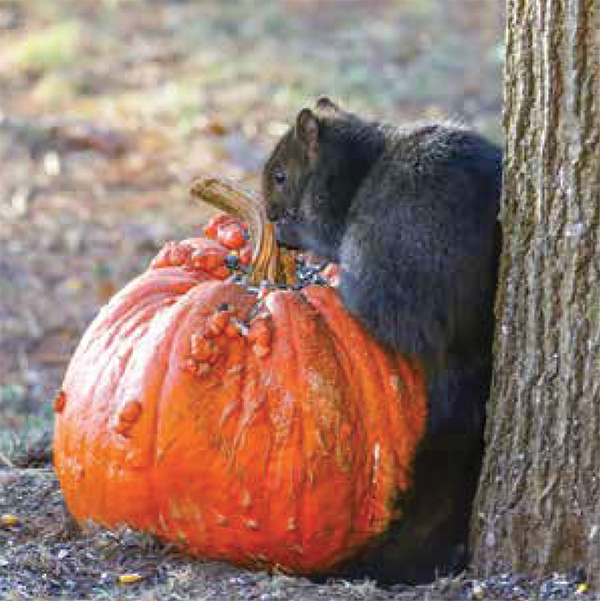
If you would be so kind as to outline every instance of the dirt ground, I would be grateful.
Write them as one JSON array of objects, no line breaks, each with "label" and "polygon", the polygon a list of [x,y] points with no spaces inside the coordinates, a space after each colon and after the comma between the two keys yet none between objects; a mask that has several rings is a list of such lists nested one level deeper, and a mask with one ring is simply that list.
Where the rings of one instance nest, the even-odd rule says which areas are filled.
[{"label": "dirt ground", "polygon": [[[578,589],[577,575],[544,583],[529,583],[512,575],[482,584],[465,578],[439,581],[430,587],[382,589],[371,582],[332,582],[317,584],[301,578],[247,572],[223,564],[192,561],[159,542],[131,532],[80,531],[67,516],[51,466],[52,399],[81,334],[107,298],[143,268],[166,240],[190,236],[205,222],[211,210],[188,197],[187,185],[198,174],[214,174],[256,189],[262,160],[297,111],[325,93],[354,111],[393,121],[448,118],[470,124],[497,141],[501,139],[502,0],[227,0],[0,0],[0,407],[0,514],[16,515],[16,522],[0,525],[0,598],[283,599],[418,599],[565,598]],[[119,575],[139,573],[137,583],[119,583]]]},{"label": "dirt ground", "polygon": [[[238,601],[453,601],[463,600],[482,601],[561,600],[565,599],[598,600],[593,591],[588,591],[579,574],[557,575],[547,580],[531,581],[517,574],[504,574],[488,580],[475,580],[466,575],[451,579],[440,579],[427,586],[412,587],[399,584],[385,590],[372,581],[329,580],[319,583],[300,577],[243,570],[223,563],[194,560],[179,553],[173,548],[149,536],[127,530],[112,532],[95,528],[80,529],[67,514],[53,470],[47,467],[31,469],[0,469],[0,515],[8,512],[19,520],[13,524],[0,525],[0,599],[15,601],[23,599],[108,599]],[[123,582],[124,577],[134,578],[133,582]]]}]

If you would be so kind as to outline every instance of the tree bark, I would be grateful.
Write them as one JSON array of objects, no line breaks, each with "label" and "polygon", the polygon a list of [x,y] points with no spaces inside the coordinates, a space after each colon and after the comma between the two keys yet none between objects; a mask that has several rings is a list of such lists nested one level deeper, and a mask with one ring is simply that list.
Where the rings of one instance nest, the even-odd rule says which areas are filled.
[{"label": "tree bark", "polygon": [[502,218],[504,245],[496,310],[495,366],[486,431],[486,453],[472,523],[473,568],[484,576],[512,569],[539,576],[583,567],[590,582],[600,583],[600,113],[600,5],[598,0],[509,0],[507,10],[507,36],[505,76],[505,119],[506,146]]}]

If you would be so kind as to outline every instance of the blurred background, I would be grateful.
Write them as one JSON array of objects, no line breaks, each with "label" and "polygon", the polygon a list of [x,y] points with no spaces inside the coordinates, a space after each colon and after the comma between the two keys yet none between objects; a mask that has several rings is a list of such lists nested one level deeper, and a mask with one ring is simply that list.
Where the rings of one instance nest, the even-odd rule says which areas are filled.
[{"label": "blurred background", "polygon": [[142,270],[164,241],[196,234],[211,211],[188,197],[187,185],[198,174],[215,174],[256,190],[262,161],[298,110],[326,94],[349,110],[394,122],[444,118],[470,125],[501,142],[501,85],[503,50],[503,0],[0,0],[0,463],[27,464],[47,452],[52,423],[52,402],[70,356],[86,326],[114,291]]}]

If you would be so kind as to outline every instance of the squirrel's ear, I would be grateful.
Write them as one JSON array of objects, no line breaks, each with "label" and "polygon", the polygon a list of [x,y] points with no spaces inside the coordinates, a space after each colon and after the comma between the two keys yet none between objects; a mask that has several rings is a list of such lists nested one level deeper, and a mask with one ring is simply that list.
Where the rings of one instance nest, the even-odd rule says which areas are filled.
[{"label": "squirrel's ear", "polygon": [[304,146],[310,159],[315,159],[317,155],[318,151],[319,125],[317,118],[311,110],[307,108],[301,110],[296,119],[295,132],[297,138]]},{"label": "squirrel's ear", "polygon": [[325,112],[336,113],[340,111],[339,107],[329,98],[324,96],[318,99],[316,103],[316,109]]}]

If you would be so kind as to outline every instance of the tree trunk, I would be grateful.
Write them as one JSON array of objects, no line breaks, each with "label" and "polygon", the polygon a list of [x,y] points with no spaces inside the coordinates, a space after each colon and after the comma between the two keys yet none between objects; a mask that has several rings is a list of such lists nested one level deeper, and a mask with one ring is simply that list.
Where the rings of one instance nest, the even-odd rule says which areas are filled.
[{"label": "tree trunk", "polygon": [[524,571],[537,576],[582,567],[591,582],[600,582],[600,112],[600,10],[598,0],[509,0],[507,10],[507,38],[505,80],[505,119],[506,147],[502,219],[504,246],[497,303],[496,360],[486,432],[486,454],[472,521],[473,562],[476,572],[487,575],[506,570]]}]

